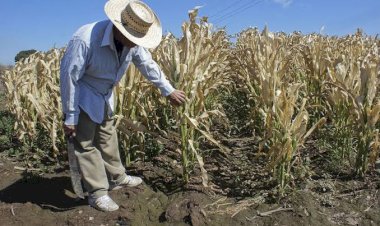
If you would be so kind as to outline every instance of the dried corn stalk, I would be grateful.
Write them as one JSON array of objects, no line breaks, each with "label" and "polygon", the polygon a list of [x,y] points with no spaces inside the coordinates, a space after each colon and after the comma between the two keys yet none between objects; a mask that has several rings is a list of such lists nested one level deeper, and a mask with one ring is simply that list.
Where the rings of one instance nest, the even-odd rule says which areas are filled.
[{"label": "dried corn stalk", "polygon": [[17,132],[18,138],[29,142],[33,140],[36,134],[36,130],[38,125],[42,127],[45,131],[49,133],[52,144],[54,155],[58,153],[57,142],[62,139],[62,134],[60,129],[61,115],[60,111],[61,107],[59,85],[59,72],[60,60],[63,54],[63,49],[53,49],[46,53],[37,53],[17,63],[12,71],[5,71],[4,82],[8,94],[7,97],[7,104],[8,108],[16,117],[15,131]]},{"label": "dried corn stalk", "polygon": [[269,32],[266,27],[261,34],[255,29],[251,29],[241,33],[238,40],[235,60],[238,68],[238,73],[245,85],[247,91],[255,103],[254,116],[258,114],[261,115],[264,130],[262,134],[263,138],[260,147],[261,151],[267,146],[268,167],[273,170],[278,180],[280,187],[283,189],[291,177],[291,173],[292,163],[304,141],[310,135],[313,130],[325,122],[324,118],[320,119],[309,131],[308,128],[309,117],[306,107],[307,99],[301,97],[300,93],[304,87],[299,79],[297,72],[297,57],[299,35],[288,37],[283,33],[275,34]]},{"label": "dried corn stalk", "polygon": [[145,149],[144,145],[146,131],[152,131],[154,126],[158,127],[158,120],[154,118],[154,113],[159,106],[154,105],[152,99],[157,91],[152,85],[148,83],[135,66],[132,64],[115,89],[115,103],[116,108],[115,115],[117,119],[116,125],[120,132],[119,135],[119,139],[125,150],[125,164],[129,166],[131,159],[135,157],[136,153],[144,153]]},{"label": "dried corn stalk", "polygon": [[183,32],[183,36],[179,41],[171,35],[167,36],[156,52],[156,58],[169,78],[174,84],[177,89],[185,91],[188,99],[184,107],[172,113],[171,117],[174,117],[179,125],[179,132],[181,135],[181,145],[183,169],[184,180],[188,181],[189,172],[194,161],[198,161],[202,172],[203,184],[207,187],[207,174],[203,167],[202,153],[199,147],[199,143],[200,139],[206,139],[219,146],[223,150],[227,150],[218,143],[209,133],[210,116],[214,115],[223,116],[213,105],[211,110],[206,107],[206,100],[228,84],[229,77],[227,73],[228,63],[228,50],[229,44],[225,31],[220,31],[212,32],[212,26],[207,22],[207,18],[202,18],[198,24],[197,19],[198,9],[189,11],[190,22],[184,23],[182,27]]},{"label": "dried corn stalk", "polygon": [[346,39],[344,43],[339,45],[344,48],[340,55],[328,69],[328,80],[326,84],[329,95],[328,100],[333,112],[342,104],[345,106],[345,112],[347,123],[352,124],[353,134],[358,141],[358,150],[356,156],[356,173],[360,175],[364,175],[368,168],[368,161],[374,163],[379,153],[379,137],[377,123],[379,118],[380,108],[380,102],[376,100],[380,63],[378,48],[377,43],[370,39],[358,34],[354,36]]}]

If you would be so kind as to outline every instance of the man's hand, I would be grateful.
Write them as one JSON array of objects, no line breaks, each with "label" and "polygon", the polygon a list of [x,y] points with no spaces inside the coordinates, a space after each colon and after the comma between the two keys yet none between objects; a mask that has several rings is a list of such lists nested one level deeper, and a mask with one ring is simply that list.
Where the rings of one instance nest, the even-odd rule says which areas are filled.
[{"label": "man's hand", "polygon": [[63,124],[63,126],[64,132],[67,137],[75,137],[76,135],[76,126],[74,125],[67,125]]},{"label": "man's hand", "polygon": [[180,90],[176,90],[174,91],[167,97],[170,101],[172,105],[177,106],[184,104],[186,100],[186,97],[184,92]]}]

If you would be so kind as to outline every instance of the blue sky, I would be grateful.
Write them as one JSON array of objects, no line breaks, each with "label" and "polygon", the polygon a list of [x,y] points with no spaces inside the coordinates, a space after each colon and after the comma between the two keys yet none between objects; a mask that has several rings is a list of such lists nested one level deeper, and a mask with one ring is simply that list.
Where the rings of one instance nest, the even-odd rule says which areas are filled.
[{"label": "blue sky", "polygon": [[[300,31],[305,34],[315,32],[320,32],[322,28],[324,34],[341,36],[354,33],[357,28],[362,28],[368,35],[375,35],[380,33],[380,0],[374,0],[185,0],[181,1],[175,0],[144,0],[147,4],[151,6],[160,18],[163,25],[164,32],[173,32],[177,37],[181,35],[181,25],[187,18],[187,11],[196,6],[204,6],[200,11],[200,16],[210,16],[210,22],[219,27],[226,27],[230,34],[236,33],[247,27],[257,27],[262,29],[266,24],[271,31],[282,31],[287,32]],[[53,47],[64,47],[75,30],[84,24],[106,19],[103,9],[106,0],[0,0],[0,64],[13,64],[15,55],[21,50],[34,49],[45,52]]]}]

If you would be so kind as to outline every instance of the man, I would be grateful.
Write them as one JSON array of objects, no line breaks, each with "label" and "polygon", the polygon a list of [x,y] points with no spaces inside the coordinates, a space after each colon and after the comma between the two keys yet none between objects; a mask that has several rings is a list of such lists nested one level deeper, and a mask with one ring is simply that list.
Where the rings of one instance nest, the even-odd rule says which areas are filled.
[{"label": "man", "polygon": [[74,146],[81,172],[84,186],[89,193],[88,201],[91,206],[101,211],[113,211],[118,209],[118,205],[108,196],[108,191],[117,189],[123,186],[136,186],[143,182],[140,178],[127,175],[120,159],[116,131],[112,115],[114,107],[113,98],[113,88],[120,80],[132,61],[146,78],[159,88],[162,94],[168,98],[173,105],[182,105],[185,101],[185,95],[183,91],[175,90],[167,80],[147,49],[156,47],[160,43],[162,36],[162,28],[159,20],[153,11],[143,2],[136,0],[109,0],[104,7],[109,20],[86,25],[80,28],[69,43],[61,63],[61,73],[60,80],[63,111],[65,118],[63,126],[66,135],[74,138]]}]

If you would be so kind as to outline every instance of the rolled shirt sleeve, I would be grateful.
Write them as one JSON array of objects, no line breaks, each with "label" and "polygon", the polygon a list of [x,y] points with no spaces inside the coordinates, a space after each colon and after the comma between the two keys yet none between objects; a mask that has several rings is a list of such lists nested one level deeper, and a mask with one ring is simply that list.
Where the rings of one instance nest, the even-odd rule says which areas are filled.
[{"label": "rolled shirt sleeve", "polygon": [[60,74],[60,86],[61,92],[62,106],[63,112],[65,116],[65,125],[77,125],[80,111],[79,106],[79,88],[78,81],[83,75],[85,70],[86,64],[86,60],[88,52],[88,49],[86,45],[82,40],[78,39],[74,39],[69,42],[66,51],[61,61]]},{"label": "rolled shirt sleeve", "polygon": [[166,97],[167,96],[171,94],[175,89],[166,78],[165,75],[160,68],[157,63],[153,60],[150,52],[146,49],[142,47],[138,46],[133,56],[133,62],[143,75],[143,76],[155,85],[156,87],[160,89],[162,95]]}]

